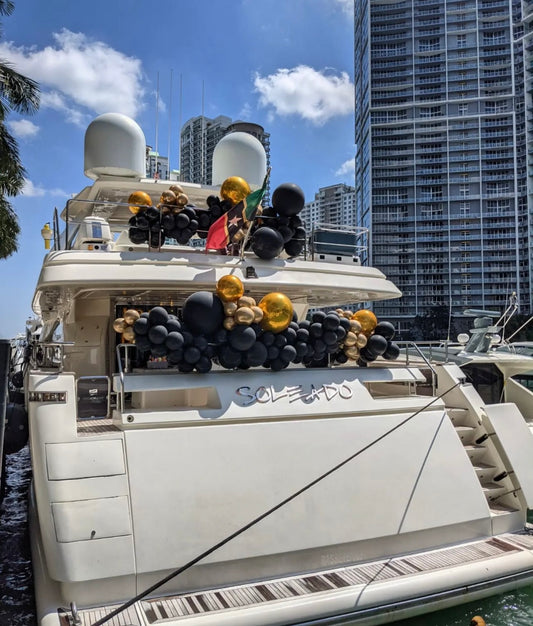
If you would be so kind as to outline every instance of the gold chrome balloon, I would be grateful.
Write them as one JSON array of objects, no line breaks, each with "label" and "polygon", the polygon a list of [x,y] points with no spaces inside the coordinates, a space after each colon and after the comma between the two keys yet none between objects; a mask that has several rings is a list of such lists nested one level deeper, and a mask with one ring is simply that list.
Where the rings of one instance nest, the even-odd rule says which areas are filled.
[{"label": "gold chrome balloon", "polygon": [[249,184],[242,178],[238,176],[233,176],[226,179],[222,184],[220,190],[220,196],[225,200],[229,200],[234,206],[246,198],[251,192]]},{"label": "gold chrome balloon", "polygon": [[122,335],[123,339],[129,342],[130,342],[134,341],[135,337],[135,333],[133,327],[131,326],[126,326],[124,330]]},{"label": "gold chrome balloon", "polygon": [[176,195],[173,191],[169,190],[166,190],[161,193],[160,199],[160,203],[168,205],[172,205],[176,203]]},{"label": "gold chrome balloon", "polygon": [[246,307],[239,307],[236,311],[234,315],[235,323],[243,325],[251,325],[254,321],[254,313],[251,308],[244,306]]},{"label": "gold chrome balloon", "polygon": [[118,318],[114,320],[113,325],[113,329],[118,333],[123,333],[127,325],[124,319],[125,318]]},{"label": "gold chrome balloon", "polygon": [[188,204],[189,200],[187,195],[183,193],[179,193],[176,197],[176,205],[180,207],[183,207]]},{"label": "gold chrome balloon", "polygon": [[224,312],[226,316],[233,316],[236,311],[238,307],[236,302],[231,301],[229,302],[224,302]]},{"label": "gold chrome balloon", "polygon": [[236,301],[244,294],[244,286],[241,280],[236,275],[225,275],[220,278],[217,283],[216,292],[218,296],[223,302]]},{"label": "gold chrome balloon", "polygon": [[355,312],[352,318],[358,321],[361,325],[361,329],[364,334],[367,335],[371,334],[377,324],[377,319],[375,315],[372,311],[366,309],[362,309]]},{"label": "gold chrome balloon", "polygon": [[352,346],[345,349],[344,352],[347,357],[352,360],[357,360],[359,357],[359,348],[356,346]]},{"label": "gold chrome balloon", "polygon": [[136,214],[147,206],[152,206],[152,202],[151,198],[148,193],[141,191],[136,191],[129,195],[128,201],[129,205],[129,209],[131,213]]},{"label": "gold chrome balloon", "polygon": [[184,192],[183,188],[179,185],[175,184],[176,185],[171,185],[169,188],[169,190],[173,192],[177,195]]},{"label": "gold chrome balloon", "polygon": [[224,319],[223,324],[223,325],[226,330],[230,330],[234,328],[236,324],[235,320],[233,316],[229,316]]},{"label": "gold chrome balloon", "polygon": [[256,323],[260,323],[263,318],[263,313],[262,309],[257,306],[252,306],[251,309],[253,311],[254,315],[254,322]]},{"label": "gold chrome balloon", "polygon": [[140,318],[140,314],[136,310],[132,309],[128,309],[124,314],[124,320],[128,325],[132,325]]},{"label": "gold chrome balloon", "polygon": [[255,299],[249,296],[241,296],[238,300],[237,304],[240,306],[247,306],[249,307],[256,306],[256,302]]},{"label": "gold chrome balloon", "polygon": [[273,292],[264,296],[261,300],[258,305],[263,312],[263,318],[261,322],[261,326],[264,330],[268,330],[277,333],[281,332],[287,328],[292,320],[293,312],[293,308],[291,300],[283,294],[278,292]]},{"label": "gold chrome balloon", "polygon": [[361,323],[355,319],[350,319],[350,329],[352,333],[358,334],[362,329]]},{"label": "gold chrome balloon", "polygon": [[362,348],[366,346],[368,339],[367,341],[367,337],[364,333],[360,333],[357,337],[357,339],[356,343],[357,347]]},{"label": "gold chrome balloon", "polygon": [[344,345],[348,347],[350,347],[356,345],[357,339],[357,335],[352,332],[349,331],[346,335],[344,341]]}]

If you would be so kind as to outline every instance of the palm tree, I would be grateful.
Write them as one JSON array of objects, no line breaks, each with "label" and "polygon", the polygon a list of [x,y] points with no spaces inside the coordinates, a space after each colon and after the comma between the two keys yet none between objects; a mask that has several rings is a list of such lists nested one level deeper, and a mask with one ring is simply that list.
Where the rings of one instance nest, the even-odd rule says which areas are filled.
[{"label": "palm tree", "polygon": [[[21,192],[24,184],[26,172],[20,160],[17,142],[7,129],[5,122],[8,115],[12,110],[22,114],[31,114],[37,111],[39,104],[39,88],[36,82],[16,72],[7,61],[0,59],[0,258],[5,258],[17,251],[17,237],[20,230],[17,217],[10,203],[6,200],[5,196],[15,196]],[[0,16],[8,16],[14,11],[14,5],[11,0],[0,0]]]}]

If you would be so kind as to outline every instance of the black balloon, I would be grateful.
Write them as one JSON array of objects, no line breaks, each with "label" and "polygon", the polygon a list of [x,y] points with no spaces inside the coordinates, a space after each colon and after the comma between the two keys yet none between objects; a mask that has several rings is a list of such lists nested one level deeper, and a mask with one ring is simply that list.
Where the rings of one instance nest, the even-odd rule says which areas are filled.
[{"label": "black balloon", "polygon": [[298,256],[302,253],[304,246],[304,242],[294,238],[285,243],[284,249],[289,257],[294,257]]},{"label": "black balloon", "polygon": [[301,188],[297,185],[293,183],[283,183],[274,190],[272,197],[272,205],[280,215],[291,216],[298,214],[303,209],[305,202],[305,197]]},{"label": "black balloon", "polygon": [[162,307],[154,307],[149,311],[148,318],[150,325],[166,324],[169,318],[168,312]]},{"label": "black balloon", "polygon": [[383,354],[383,357],[388,360],[393,360],[397,359],[400,354],[400,348],[397,343],[391,342],[389,340],[387,347],[387,348]]},{"label": "black balloon", "polygon": [[172,351],[178,350],[184,348],[184,340],[183,336],[180,332],[176,331],[171,331],[166,338],[165,343],[168,349]]},{"label": "black balloon", "polygon": [[165,326],[161,325],[157,325],[150,328],[148,332],[148,337],[151,343],[156,345],[163,344],[168,336],[168,332]]},{"label": "black balloon", "polygon": [[379,322],[376,326],[374,330],[374,334],[383,336],[385,339],[390,340],[394,337],[395,332],[395,328],[393,324],[384,320],[383,322]]},{"label": "black balloon", "polygon": [[281,253],[284,244],[283,239],[280,233],[272,228],[264,226],[262,226],[254,232],[252,240],[252,251],[260,258],[267,260],[273,259]]},{"label": "black balloon", "polygon": [[133,328],[136,335],[146,335],[148,332],[149,326],[148,319],[144,317],[141,317],[135,321]]},{"label": "black balloon", "polygon": [[183,320],[189,329],[198,334],[211,334],[221,327],[225,316],[222,302],[218,297],[210,292],[201,291],[194,293],[186,299],[182,309]]},{"label": "black balloon", "polygon": [[250,349],[256,341],[256,335],[254,330],[248,326],[240,325],[236,325],[228,334],[228,344],[234,349],[240,351],[245,351]]},{"label": "black balloon", "polygon": [[388,345],[387,341],[383,336],[374,334],[369,337],[367,343],[366,348],[368,352],[377,356],[382,355],[386,350]]},{"label": "black balloon", "polygon": [[250,349],[246,354],[246,361],[249,365],[253,367],[262,365],[267,359],[267,349],[265,345],[260,342],[256,342]]}]

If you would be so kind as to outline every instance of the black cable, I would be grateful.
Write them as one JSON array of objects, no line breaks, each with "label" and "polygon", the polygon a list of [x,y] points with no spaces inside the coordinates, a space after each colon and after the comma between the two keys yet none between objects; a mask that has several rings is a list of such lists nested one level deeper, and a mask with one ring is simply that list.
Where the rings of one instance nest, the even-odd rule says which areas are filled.
[{"label": "black cable", "polygon": [[119,614],[131,606],[188,569],[261,521],[345,465],[402,426],[461,384],[459,381],[427,404],[377,438],[312,481],[277,504],[191,560],[136,596],[114,610],[106,616],[94,622],[91,626],[100,626]]}]

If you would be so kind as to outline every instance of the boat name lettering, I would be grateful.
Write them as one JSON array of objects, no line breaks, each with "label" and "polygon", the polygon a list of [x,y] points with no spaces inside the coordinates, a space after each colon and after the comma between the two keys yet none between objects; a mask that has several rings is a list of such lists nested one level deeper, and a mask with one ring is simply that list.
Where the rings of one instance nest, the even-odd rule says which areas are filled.
[{"label": "boat name lettering", "polygon": [[241,405],[246,406],[256,402],[264,404],[269,403],[274,403],[283,398],[288,398],[289,404],[298,400],[308,403],[325,398],[328,402],[338,396],[343,399],[351,399],[353,395],[352,389],[347,385],[343,383],[339,384],[333,383],[316,386],[312,383],[308,388],[301,385],[286,387],[280,390],[276,390],[272,385],[268,386],[260,386],[254,389],[248,386],[239,387],[236,391],[237,395],[247,399]]}]

